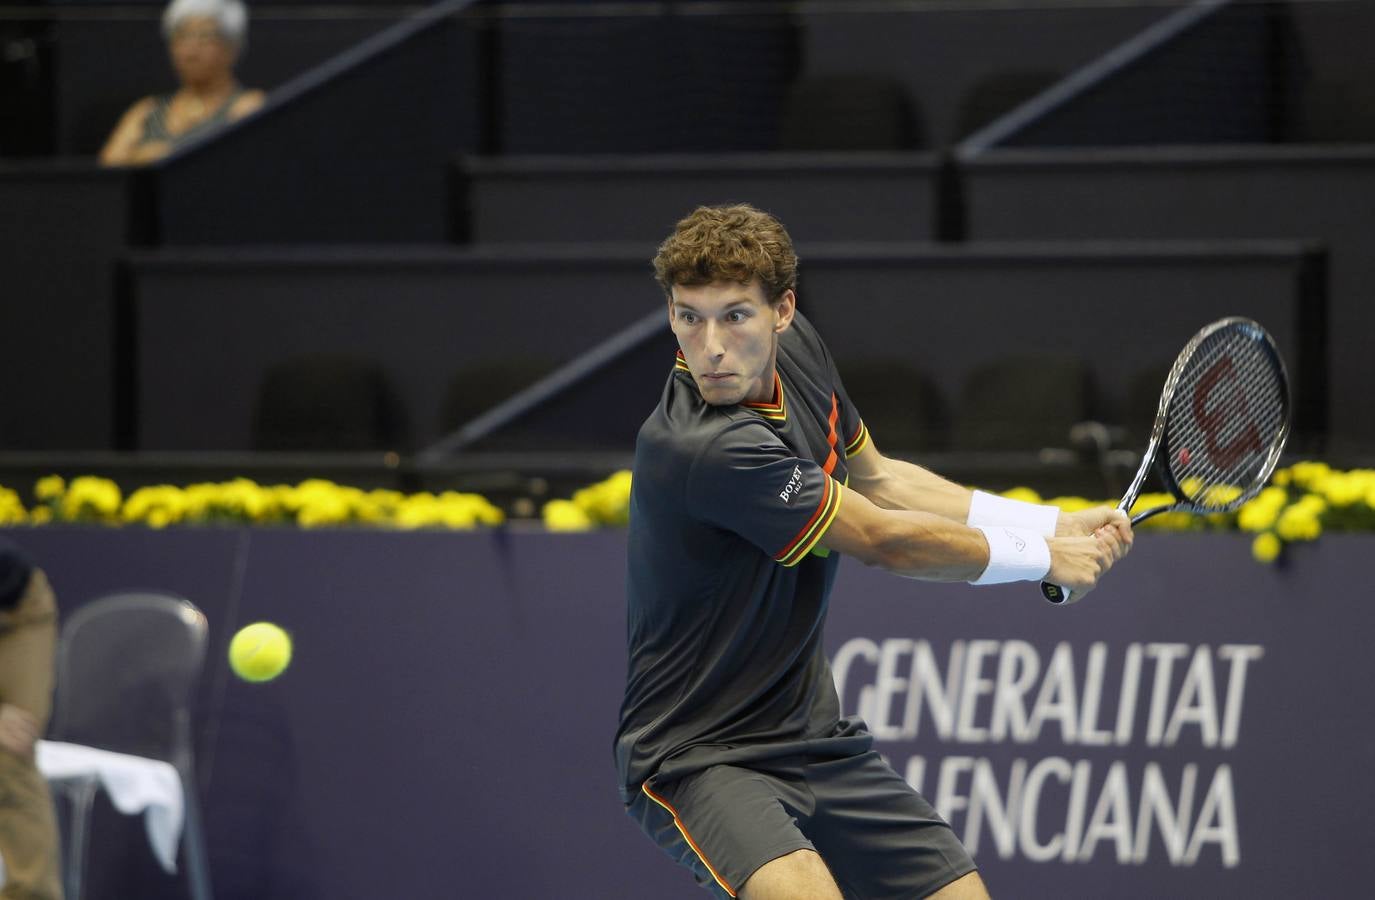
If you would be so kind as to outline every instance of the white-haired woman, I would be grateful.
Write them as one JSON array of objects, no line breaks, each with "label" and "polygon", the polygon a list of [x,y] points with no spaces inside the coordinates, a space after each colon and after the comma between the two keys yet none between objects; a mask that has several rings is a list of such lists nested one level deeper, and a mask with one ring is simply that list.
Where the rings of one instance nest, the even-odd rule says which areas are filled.
[{"label": "white-haired woman", "polygon": [[247,11],[241,0],[172,0],[163,13],[162,26],[180,87],[172,94],[146,97],[133,105],[123,116],[99,154],[102,165],[136,165],[159,160],[182,142],[247,115],[261,106],[265,95],[259,90],[245,90],[235,78],[233,69],[247,37]]}]

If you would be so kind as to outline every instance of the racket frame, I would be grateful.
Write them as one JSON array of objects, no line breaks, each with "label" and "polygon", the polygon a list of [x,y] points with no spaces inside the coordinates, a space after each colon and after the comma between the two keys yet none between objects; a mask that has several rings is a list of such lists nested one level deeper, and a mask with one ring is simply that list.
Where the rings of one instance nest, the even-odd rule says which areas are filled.
[{"label": "racket frame", "polygon": [[[1149,441],[1136,475],[1116,507],[1126,512],[1134,505],[1149,470],[1153,468],[1169,493],[1175,497],[1177,502],[1154,507],[1131,516],[1133,525],[1164,512],[1180,511],[1203,515],[1234,512],[1260,492],[1276,467],[1288,438],[1291,426],[1292,402],[1288,374],[1283,359],[1267,331],[1255,321],[1244,317],[1228,317],[1213,322],[1198,332],[1180,352],[1166,378]],[[1167,423],[1175,391],[1186,367],[1202,343],[1217,332],[1228,327],[1241,327],[1253,332],[1278,373],[1281,388],[1282,423],[1276,438],[1271,440],[1266,456],[1256,477],[1237,497],[1222,505],[1202,505],[1191,501],[1165,461],[1174,450],[1168,444]]]}]

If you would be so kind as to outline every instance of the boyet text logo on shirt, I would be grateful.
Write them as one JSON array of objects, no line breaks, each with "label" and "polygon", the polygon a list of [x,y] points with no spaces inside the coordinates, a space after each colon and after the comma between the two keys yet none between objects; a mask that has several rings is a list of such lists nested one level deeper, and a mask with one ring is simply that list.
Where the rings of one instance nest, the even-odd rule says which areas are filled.
[{"label": "boyet text logo on shirt", "polygon": [[803,477],[800,466],[795,466],[791,474],[790,479],[778,496],[786,504],[790,503],[793,498],[802,492],[803,486]]}]

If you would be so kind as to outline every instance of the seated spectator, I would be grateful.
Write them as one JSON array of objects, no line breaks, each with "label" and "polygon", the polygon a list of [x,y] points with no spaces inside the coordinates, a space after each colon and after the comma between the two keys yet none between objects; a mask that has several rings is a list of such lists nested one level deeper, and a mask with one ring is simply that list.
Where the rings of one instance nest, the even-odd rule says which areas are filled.
[{"label": "seated spectator", "polygon": [[180,144],[251,113],[261,106],[265,95],[260,90],[245,90],[234,77],[234,66],[246,42],[247,12],[241,0],[173,0],[163,13],[162,30],[168,42],[171,60],[181,87],[173,94],[142,98],[124,114],[100,153],[100,163],[109,166],[145,164],[163,158]]}]

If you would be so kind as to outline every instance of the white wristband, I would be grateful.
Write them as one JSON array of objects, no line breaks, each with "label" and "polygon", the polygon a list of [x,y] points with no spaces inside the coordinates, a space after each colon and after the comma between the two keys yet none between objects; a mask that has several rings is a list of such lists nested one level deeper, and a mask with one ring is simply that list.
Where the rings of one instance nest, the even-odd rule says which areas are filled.
[{"label": "white wristband", "polygon": [[970,583],[978,586],[1019,581],[1042,581],[1048,573],[1051,562],[1049,546],[1045,538],[1032,530],[1002,526],[978,526],[979,530],[985,535],[989,548],[990,557],[988,565],[981,575]]},{"label": "white wristband", "polygon": [[1044,537],[1055,537],[1059,511],[1057,507],[1023,502],[976,490],[973,495],[966,523],[971,527],[1002,525],[1032,530]]}]

